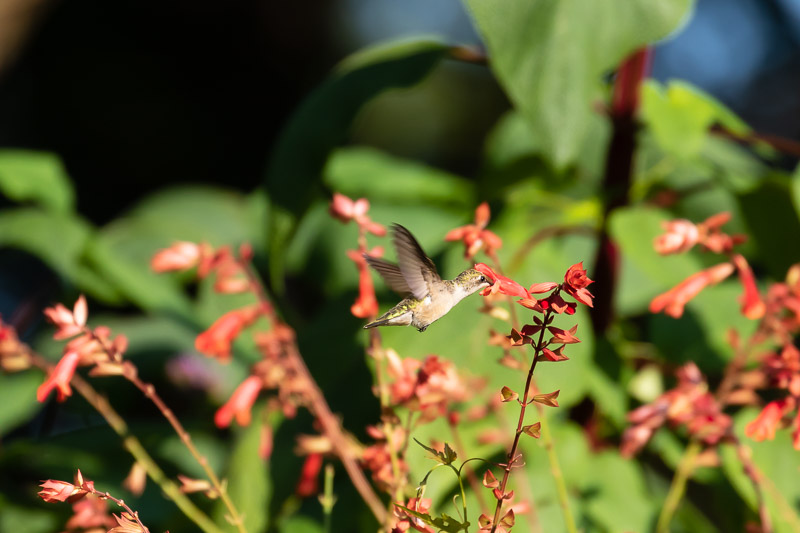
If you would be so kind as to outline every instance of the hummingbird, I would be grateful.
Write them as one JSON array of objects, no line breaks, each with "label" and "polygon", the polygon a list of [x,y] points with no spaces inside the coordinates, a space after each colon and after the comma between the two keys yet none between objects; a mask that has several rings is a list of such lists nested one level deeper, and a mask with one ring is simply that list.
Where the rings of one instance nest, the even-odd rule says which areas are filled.
[{"label": "hummingbird", "polygon": [[491,285],[490,279],[475,269],[467,269],[452,280],[442,280],[433,262],[424,252],[409,230],[395,223],[392,227],[393,242],[398,258],[398,264],[364,254],[366,260],[381,276],[390,288],[404,296],[403,300],[372,322],[365,325],[364,329],[380,326],[405,326],[412,325],[422,333],[434,322],[446,314],[459,302],[464,298],[483,288]]}]

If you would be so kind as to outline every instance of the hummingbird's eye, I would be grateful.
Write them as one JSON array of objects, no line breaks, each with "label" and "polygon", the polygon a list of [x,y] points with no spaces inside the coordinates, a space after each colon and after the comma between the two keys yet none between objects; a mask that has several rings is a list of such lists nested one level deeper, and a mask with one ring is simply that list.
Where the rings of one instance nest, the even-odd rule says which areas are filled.
[{"label": "hummingbird's eye", "polygon": [[489,279],[486,276],[482,275],[480,279],[481,283],[490,283]]}]

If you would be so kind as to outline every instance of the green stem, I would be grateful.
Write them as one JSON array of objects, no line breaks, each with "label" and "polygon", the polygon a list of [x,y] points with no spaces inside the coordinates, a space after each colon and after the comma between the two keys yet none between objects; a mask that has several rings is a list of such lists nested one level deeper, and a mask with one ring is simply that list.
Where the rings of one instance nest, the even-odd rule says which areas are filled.
[{"label": "green stem", "polygon": [[575,521],[570,509],[568,493],[566,485],[555,449],[554,442],[550,427],[547,418],[546,410],[541,406],[537,404],[538,411],[542,419],[541,434],[546,450],[551,473],[556,486],[558,499],[564,518],[566,528],[569,533],[577,533],[577,529]]},{"label": "green stem", "polygon": [[692,439],[687,447],[679,463],[657,522],[656,529],[656,533],[668,533],[668,528],[672,518],[685,492],[686,486],[694,469],[696,459],[701,450],[701,443]]},{"label": "green stem", "polygon": [[335,503],[335,498],[333,491],[334,468],[332,464],[327,464],[325,468],[324,485],[324,489],[323,496],[319,498],[323,509],[323,532],[328,533],[332,532],[331,525],[331,518],[333,507]]}]

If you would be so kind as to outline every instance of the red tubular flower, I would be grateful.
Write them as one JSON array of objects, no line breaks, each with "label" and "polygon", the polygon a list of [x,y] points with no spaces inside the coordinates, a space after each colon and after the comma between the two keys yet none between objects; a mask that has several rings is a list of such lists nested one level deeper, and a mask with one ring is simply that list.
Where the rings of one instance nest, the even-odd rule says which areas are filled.
[{"label": "red tubular flower", "polygon": [[478,263],[473,267],[477,270],[488,277],[493,281],[493,285],[484,289],[479,293],[483,296],[498,293],[521,297],[526,299],[530,299],[530,295],[526,289],[518,283],[513,280],[495,272],[487,265],[482,263]]},{"label": "red tubular flower", "polygon": [[251,409],[257,397],[263,386],[263,380],[256,376],[250,376],[239,385],[230,398],[216,413],[214,419],[216,426],[220,428],[228,427],[234,418],[240,426],[248,426],[251,420]]},{"label": "red tubular flower", "polygon": [[652,313],[657,313],[663,311],[674,318],[681,318],[685,305],[705,287],[716,284],[730,276],[736,267],[730,263],[721,263],[692,275],[668,291],[657,296],[651,301],[649,308]]},{"label": "red tubular flower", "polygon": [[37,400],[43,403],[53,389],[57,389],[58,394],[57,398],[60,403],[72,394],[70,383],[78,364],[79,356],[78,352],[70,351],[63,356],[53,371],[45,381],[37,390]]},{"label": "red tubular flower", "polygon": [[735,254],[732,259],[737,269],[744,291],[742,298],[742,314],[747,318],[753,320],[757,320],[763,317],[766,307],[760,296],[753,273],[746,259],[741,254]]},{"label": "red tubular flower", "polygon": [[37,495],[47,503],[58,502],[64,502],[71,498],[85,495],[85,491],[83,491],[78,487],[71,483],[55,480],[46,480],[41,483],[42,490]]},{"label": "red tubular flower", "polygon": [[45,317],[58,328],[54,335],[54,339],[58,340],[72,337],[82,332],[88,317],[88,309],[85,297],[82,294],[75,303],[72,311],[70,311],[63,305],[59,303],[52,307],[44,309]]},{"label": "red tubular flower", "polygon": [[[374,287],[367,263],[362,253],[356,250],[347,250],[348,257],[355,262],[359,272],[359,294],[355,302],[351,307],[351,312],[355,317],[363,319],[376,316],[378,312],[378,303],[375,294]],[[377,247],[368,254],[374,257],[380,257],[383,251],[381,247]]]},{"label": "red tubular flower", "polygon": [[257,319],[261,312],[261,306],[251,306],[228,312],[215,321],[211,327],[196,337],[195,342],[195,348],[200,352],[211,357],[216,357],[224,363],[230,359],[232,343],[242,330],[251,324]]},{"label": "red tubular flower", "polygon": [[488,256],[493,257],[496,250],[502,246],[502,240],[495,234],[489,230],[485,229],[490,219],[490,209],[488,203],[483,202],[476,208],[474,224],[466,225],[450,231],[445,237],[445,241],[463,241],[465,245],[465,258],[469,260],[479,251],[483,249]]},{"label": "red tubular flower", "polygon": [[192,268],[198,264],[201,256],[201,249],[199,245],[193,242],[181,241],[173,244],[168,248],[158,251],[151,259],[150,266],[153,271],[161,273],[162,272],[186,270]]},{"label": "red tubular flower", "polygon": [[335,218],[344,223],[354,220],[363,230],[371,233],[377,236],[384,236],[386,233],[386,228],[382,225],[372,221],[367,214],[370,205],[367,199],[363,198],[354,201],[346,196],[339,193],[334,193],[329,209],[329,213]]},{"label": "red tubular flower", "polygon": [[586,287],[595,282],[586,276],[586,271],[583,267],[582,262],[571,266],[565,274],[563,287],[565,291],[576,300],[581,303],[593,308],[592,298],[595,297],[590,293]]},{"label": "red tubular flower", "polygon": [[654,241],[654,247],[656,252],[662,255],[681,253],[685,252],[692,248],[698,241],[700,234],[698,227],[687,219],[679,219],[670,221],[663,222],[662,226],[667,232],[657,237]]},{"label": "red tubular flower", "polygon": [[318,492],[318,481],[319,473],[321,469],[323,460],[322,454],[318,453],[312,453],[307,455],[302,468],[300,477],[295,492],[298,497],[303,498],[312,496]]},{"label": "red tubular flower", "polygon": [[791,397],[780,400],[772,401],[766,405],[759,415],[745,427],[745,435],[756,441],[771,440],[774,438],[776,430],[779,428],[782,418],[785,413],[793,408],[793,401]]}]

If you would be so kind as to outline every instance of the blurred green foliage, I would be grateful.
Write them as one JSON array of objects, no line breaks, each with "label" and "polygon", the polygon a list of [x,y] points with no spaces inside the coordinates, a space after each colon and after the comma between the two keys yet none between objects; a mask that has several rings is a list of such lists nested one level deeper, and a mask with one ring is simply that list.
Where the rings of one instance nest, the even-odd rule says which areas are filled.
[{"label": "blurred green foliage", "polygon": [[[92,325],[106,324],[131,339],[129,356],[179,415],[215,468],[229,479],[229,492],[245,514],[249,531],[321,531],[321,512],[316,500],[297,501],[293,494],[301,463],[292,450],[297,432],[313,432],[308,415],[276,422],[275,451],[269,465],[258,459],[259,426],[218,432],[211,416],[258,357],[251,341],[240,339],[231,366],[205,361],[216,387],[205,393],[165,377],[166,362],[193,349],[193,337],[240,300],[214,294],[206,281],[187,294],[185,275],[155,275],[148,267],[153,252],[181,239],[218,245],[254,244],[255,261],[288,322],[298,331],[301,352],[346,428],[360,439],[379,416],[379,404],[371,394],[373,363],[363,354],[367,337],[348,311],[357,291],[357,273],[344,251],[356,247],[356,227],[339,224],[326,213],[331,191],[369,199],[374,221],[407,225],[447,278],[468,266],[458,245],[442,241],[446,231],[471,221],[476,204],[485,200],[493,206],[491,229],[505,240],[499,255],[508,275],[523,284],[560,280],[568,266],[583,260],[591,277],[604,204],[603,172],[610,125],[592,105],[609,97],[603,76],[634,50],[668,34],[690,13],[691,1],[467,1],[487,45],[492,71],[514,105],[486,138],[483,166],[474,176],[464,177],[367,147],[346,145],[351,126],[363,105],[388,89],[412,88],[448,59],[450,47],[434,41],[409,41],[367,50],[345,60],[296,112],[275,147],[262,188],[245,195],[221,188],[189,186],[160,191],[104,227],[94,227],[77,212],[69,177],[53,154],[0,150],[0,192],[15,205],[0,212],[0,243],[41,258],[63,284],[62,301],[69,304],[79,291],[92,297]],[[746,334],[754,326],[739,315],[736,283],[725,283],[699,294],[680,321],[647,313],[649,300],[714,260],[699,253],[661,258],[650,246],[663,221],[681,216],[697,222],[722,210],[733,212],[732,228],[752,238],[743,250],[764,282],[779,279],[800,256],[800,174],[783,172],[763,145],[751,149],[711,131],[716,123],[739,135],[748,133],[747,125],[711,97],[682,81],[663,86],[648,81],[643,87],[636,157],[628,205],[612,212],[607,228],[620,253],[612,327],[595,339],[587,309],[555,323],[566,328],[577,322],[582,343],[568,348],[569,362],[539,366],[536,381],[543,391],[561,389],[560,408],[546,412],[576,520],[584,531],[651,531],[686,439],[662,430],[638,460],[624,460],[616,450],[627,410],[666,387],[653,365],[676,365],[693,359],[714,382],[732,355],[724,337],[731,326]],[[69,509],[36,501],[38,479],[70,479],[76,468],[139,510],[153,531],[193,531],[193,526],[152,486],[138,499],[120,487],[131,461],[104,422],[77,396],[62,404],[36,404],[35,388],[43,377],[34,370],[0,377],[0,531],[60,531]],[[410,358],[436,353],[487,383],[470,405],[481,405],[503,385],[519,387],[520,374],[497,364],[499,349],[485,344],[490,327],[505,333],[506,324],[477,313],[478,297],[467,300],[422,335],[403,327],[382,331],[385,345]],[[724,447],[723,467],[698,471],[673,523],[673,531],[735,531],[756,516],[754,497],[733,451]],[[164,422],[135,390],[115,378],[94,380],[168,472],[200,475]],[[776,486],[766,495],[779,531],[797,531],[796,452],[783,434],[776,441],[753,444],[754,460]],[[539,441],[525,440],[526,480],[543,531],[563,531],[563,520],[544,449]],[[374,530],[375,524],[338,467],[333,522],[335,531]],[[462,423],[461,436],[471,455],[500,460],[504,449],[495,444],[478,444],[478,436],[502,421],[486,418]],[[42,326],[25,339],[54,362],[61,352]],[[446,510],[454,487],[443,475],[428,482],[437,507]],[[435,421],[413,434],[421,441],[450,439],[445,421]],[[408,452],[414,481],[431,467],[420,448]],[[197,498],[224,529],[230,529],[216,503]],[[592,437],[580,424],[588,405],[596,415]],[[384,309],[397,298],[379,283],[378,295]],[[517,530],[528,531],[531,514],[517,516]],[[736,416],[738,430],[755,415],[747,410]],[[479,508],[473,494],[468,495],[471,510]],[[370,247],[389,241],[370,237]],[[673,202],[659,201],[666,190]],[[533,240],[557,229],[556,236]]]}]

